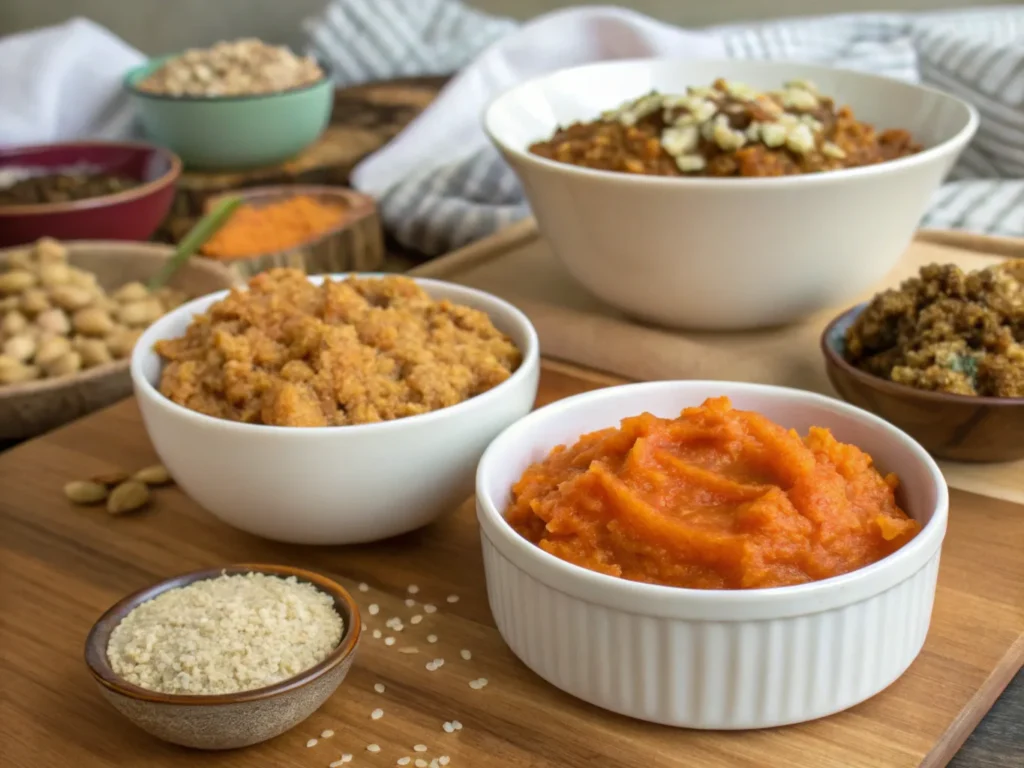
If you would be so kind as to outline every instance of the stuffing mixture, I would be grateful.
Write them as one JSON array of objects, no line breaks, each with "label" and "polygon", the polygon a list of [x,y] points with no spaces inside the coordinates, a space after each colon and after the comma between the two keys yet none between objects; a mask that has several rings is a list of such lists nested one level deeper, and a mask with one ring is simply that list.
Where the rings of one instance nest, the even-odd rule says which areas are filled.
[{"label": "stuffing mixture", "polygon": [[155,349],[166,361],[160,384],[161,393],[178,404],[210,416],[255,424],[306,427],[363,424],[412,416],[454,405],[487,391],[506,380],[521,362],[521,353],[508,337],[497,330],[485,313],[446,301],[434,301],[411,279],[403,277],[328,279],[316,286],[300,270],[275,269],[252,278],[248,290],[235,290],[194,319],[183,338],[159,341]]},{"label": "stuffing mixture", "polygon": [[791,81],[780,91],[760,92],[745,84],[718,79],[711,87],[691,87],[685,96],[653,92],[603,114],[599,120],[574,124],[557,131],[550,139],[531,145],[530,152],[549,159],[594,169],[663,176],[748,177],[782,176],[829,171],[879,163],[919,152],[921,148],[906,130],[894,129],[877,132],[872,126],[857,120],[849,107],[837,108],[832,99],[819,93],[811,82]]},{"label": "stuffing mixture", "polygon": [[955,394],[1006,397],[1024,397],[1024,260],[1016,260],[967,274],[955,265],[932,265],[922,268],[919,275],[904,282],[899,289],[886,290],[875,297],[846,333],[845,360],[874,375],[922,389]]}]

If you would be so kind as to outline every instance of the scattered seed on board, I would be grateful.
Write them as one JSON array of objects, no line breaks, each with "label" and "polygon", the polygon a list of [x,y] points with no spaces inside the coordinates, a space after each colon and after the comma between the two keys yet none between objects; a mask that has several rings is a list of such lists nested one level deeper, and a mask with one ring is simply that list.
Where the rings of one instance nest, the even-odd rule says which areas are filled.
[{"label": "scattered seed on board", "polygon": [[422,615],[417,614],[410,617],[410,623],[413,625],[419,624],[423,619]]},{"label": "scattered seed on board", "polygon": [[75,504],[82,505],[96,504],[103,501],[107,498],[108,492],[106,485],[92,481],[74,481],[67,483],[64,487],[64,492],[67,498]]},{"label": "scattered seed on board", "polygon": [[428,768],[428,764],[427,761],[421,758],[417,758],[414,762],[414,766],[417,768]]},{"label": "scattered seed on board", "polygon": [[334,730],[327,729],[321,733],[320,738],[324,739],[328,739],[334,736]]},{"label": "scattered seed on board", "polygon": [[384,684],[379,682],[374,685],[374,689],[377,693],[382,694],[385,692],[386,688]]},{"label": "scattered seed on board", "polygon": [[443,659],[438,658],[426,664],[426,669],[429,671],[435,671],[445,664]]},{"label": "scattered seed on board", "polygon": [[423,744],[418,744],[413,747],[413,751],[421,753],[426,752],[429,748]]},{"label": "scattered seed on board", "polygon": [[328,768],[339,768],[343,765],[352,761],[353,757],[351,754],[346,753],[341,755],[340,759],[330,763]]},{"label": "scattered seed on board", "polygon": [[361,583],[357,586],[359,591],[364,593],[369,591],[369,585],[366,583]]},{"label": "scattered seed on board", "polygon": [[130,474],[122,470],[115,470],[113,471],[99,474],[90,478],[90,481],[111,487],[121,484],[130,478]]},{"label": "scattered seed on board", "polygon": [[444,766],[448,765],[450,761],[449,756],[443,755],[438,758],[439,765]]},{"label": "scattered seed on board", "polygon": [[396,641],[394,637],[389,636],[384,639],[385,646],[392,646],[394,645]]},{"label": "scattered seed on board", "polygon": [[440,764],[438,758],[433,758],[430,762],[428,766],[428,768],[440,768]]},{"label": "scattered seed on board", "polygon": [[406,598],[404,602],[406,606],[411,608],[411,607],[415,606],[416,602],[414,599],[410,598]]},{"label": "scattered seed on board", "polygon": [[379,708],[375,708],[371,713],[371,719],[376,720],[381,719],[384,715],[384,711]]},{"label": "scattered seed on board", "polygon": [[160,486],[170,483],[172,479],[167,469],[161,464],[156,464],[143,468],[135,473],[131,478],[150,486]]},{"label": "scattered seed on board", "polygon": [[316,746],[318,744],[318,740],[316,738],[312,738],[307,741],[306,746],[307,748],[311,748]]},{"label": "scattered seed on board", "polygon": [[447,602],[453,604],[458,602],[459,600],[459,596],[455,594],[450,594],[446,599]]},{"label": "scattered seed on board", "polygon": [[425,604],[423,607],[424,612],[428,614],[434,614],[437,610],[436,606],[432,604]]},{"label": "scattered seed on board", "polygon": [[464,649],[459,652],[463,660],[471,660],[472,656],[471,650]]},{"label": "scattered seed on board", "polygon": [[377,615],[380,609],[378,604],[372,604],[368,606],[368,611],[370,615]]},{"label": "scattered seed on board", "polygon": [[456,730],[451,722],[446,721],[442,726],[443,730],[447,733],[452,733]]},{"label": "scattered seed on board", "polygon": [[382,636],[382,631],[378,629],[374,629],[372,632],[372,637],[375,639],[380,639],[383,635]]},{"label": "scattered seed on board", "polygon": [[412,757],[405,756],[400,758],[396,762],[396,764],[402,766],[408,765],[412,761]]},{"label": "scattered seed on board", "polygon": [[488,684],[488,680],[485,678],[479,678],[469,682],[469,687],[474,690],[479,690],[483,688]]},{"label": "scattered seed on board", "polygon": [[418,647],[405,647],[398,649],[398,653],[409,654],[418,654]]},{"label": "scattered seed on board", "polygon": [[407,593],[414,595],[419,592],[419,587],[415,584],[410,584],[407,588]]},{"label": "scattered seed on board", "polygon": [[457,731],[462,730],[463,726],[460,721],[456,720],[453,720],[452,723],[453,728]]},{"label": "scattered seed on board", "polygon": [[148,503],[150,496],[149,488],[143,483],[133,480],[129,480],[113,488],[107,500],[107,511],[112,515],[120,515],[138,510]]},{"label": "scattered seed on board", "polygon": [[374,743],[372,743],[367,745],[366,750],[372,753],[377,753],[381,750],[380,746]]},{"label": "scattered seed on board", "polygon": [[435,634],[431,634],[427,636],[427,642],[432,644],[438,642],[438,638]]}]

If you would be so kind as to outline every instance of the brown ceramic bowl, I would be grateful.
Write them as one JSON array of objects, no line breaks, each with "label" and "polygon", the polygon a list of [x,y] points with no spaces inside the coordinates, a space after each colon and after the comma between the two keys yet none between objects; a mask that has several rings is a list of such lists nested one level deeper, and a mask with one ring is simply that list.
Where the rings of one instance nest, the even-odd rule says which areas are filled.
[{"label": "brown ceramic bowl", "polygon": [[821,346],[829,379],[840,395],[848,402],[878,415],[909,434],[936,458],[968,462],[1000,462],[1024,459],[1024,398],[979,397],[924,391],[877,377],[852,366],[843,357],[846,331],[866,306],[866,302],[843,312],[827,326],[821,337]]},{"label": "brown ceramic bowl", "polygon": [[[259,743],[283,733],[309,717],[337,689],[350,669],[361,630],[361,622],[356,603],[349,593],[337,583],[316,573],[286,566],[241,564],[189,573],[166,580],[128,596],[109,609],[94,625],[86,640],[85,660],[103,695],[122,715],[147,732],[165,741],[189,747],[212,750],[232,749]],[[344,620],[343,635],[337,647],[320,663],[298,675],[268,687],[224,695],[171,695],[147,690],[124,681],[114,673],[108,661],[106,651],[112,631],[132,609],[164,592],[225,573],[237,574],[251,572],[295,578],[312,584],[333,598],[335,607]]]}]

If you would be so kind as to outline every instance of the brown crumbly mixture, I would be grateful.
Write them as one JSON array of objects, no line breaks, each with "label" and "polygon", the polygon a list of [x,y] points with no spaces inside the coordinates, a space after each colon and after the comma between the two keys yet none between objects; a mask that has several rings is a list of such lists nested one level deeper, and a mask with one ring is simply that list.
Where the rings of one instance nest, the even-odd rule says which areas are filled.
[{"label": "brown crumbly mixture", "polygon": [[334,426],[378,422],[420,414],[454,405],[486,391],[506,380],[521,362],[521,354],[512,341],[495,328],[485,313],[446,301],[433,301],[413,280],[404,277],[352,278],[313,285],[300,270],[276,269],[253,277],[247,290],[235,290],[193,320],[184,337],[157,342],[155,349],[166,361],[159,390],[172,401],[203,414],[241,422],[281,426]]},{"label": "brown crumbly mixture", "polygon": [[[651,94],[591,122],[577,123],[558,130],[550,139],[532,144],[530,152],[552,160],[599,170],[661,176],[762,177],[797,175],[871,165],[917,153],[922,149],[905,129],[877,131],[869,124],[858,121],[849,107],[837,108],[831,98],[818,94],[811,83],[787,84],[787,91],[763,93],[719,79],[711,88],[694,88],[686,98]],[[655,99],[658,108],[639,106],[644,99]],[[787,96],[799,89],[797,106]],[[680,131],[692,131],[689,139],[680,136]],[[716,120],[724,124],[716,132]],[[690,106],[678,106],[680,100]]]},{"label": "brown crumbly mixture", "polygon": [[899,287],[878,294],[847,331],[844,357],[853,365],[874,375],[926,390],[958,394],[1003,397],[1024,397],[1024,260],[1017,260],[967,274],[954,265],[930,265],[921,269],[919,276],[906,281]]}]

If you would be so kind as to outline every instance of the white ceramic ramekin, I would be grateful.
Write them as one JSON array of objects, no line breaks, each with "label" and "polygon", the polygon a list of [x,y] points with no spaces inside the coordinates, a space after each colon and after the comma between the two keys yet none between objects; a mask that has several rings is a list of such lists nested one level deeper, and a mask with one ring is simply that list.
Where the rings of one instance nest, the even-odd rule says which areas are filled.
[{"label": "white ceramic ramekin", "polygon": [[229,525],[266,538],[293,543],[331,545],[373,541],[413,530],[456,508],[472,493],[474,470],[489,442],[506,427],[531,411],[535,400],[539,374],[539,342],[528,318],[510,304],[482,291],[436,280],[416,279],[429,295],[485,311],[497,328],[510,336],[524,355],[520,367],[499,386],[457,405],[420,415],[374,424],[331,427],[299,428],[243,424],[202,415],[172,402],[157,391],[162,362],[152,347],[157,340],[182,336],[192,319],[228,292],[214,293],[179,307],[150,326],[137,342],[131,361],[131,376],[142,417],[153,446],[181,489],[199,504]]},{"label": "white ceramic ramekin", "polygon": [[[706,729],[760,728],[810,720],[851,707],[884,689],[905,671],[922,648],[929,625],[948,510],[948,492],[938,466],[913,439],[875,416],[834,399],[798,390],[731,382],[671,381],[637,384],[594,391],[563,400],[536,411],[504,431],[486,450],[477,472],[477,503],[489,600],[498,629],[514,653],[537,674],[560,689],[600,707],[652,722]],[[785,588],[721,591],[680,589],[627,581],[593,572],[557,559],[520,537],[504,520],[512,486],[526,467],[558,444],[571,444],[582,434],[617,424],[620,419],[647,411],[666,418],[718,394],[730,396],[736,408],[754,410],[803,433],[811,426],[829,427],[837,438],[866,450],[883,472],[894,471],[901,477],[900,504],[924,526],[916,538],[888,558],[860,570],[829,580]]]},{"label": "white ceramic ramekin", "polygon": [[[969,104],[934,89],[868,74],[800,63],[751,60],[694,60],[669,58],[606,62],[561,70],[517,85],[491,103],[484,116],[484,129],[518,175],[542,233],[567,271],[595,296],[633,316],[672,327],[723,330],[781,324],[848,301],[872,287],[898,263],[933,195],[978,126],[978,115]],[[718,77],[745,82],[762,89],[778,89],[788,80],[809,79],[840,104],[850,104],[858,118],[879,128],[907,128],[925,148],[920,154],[866,167],[807,175],[767,178],[658,177],[594,170],[548,160],[528,152],[532,143],[550,138],[558,126],[597,119],[601,112],[648,92],[681,93],[689,86],[708,85]]]}]

